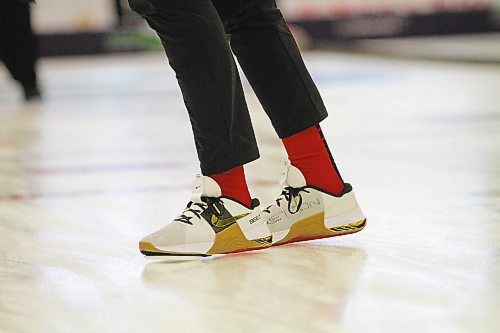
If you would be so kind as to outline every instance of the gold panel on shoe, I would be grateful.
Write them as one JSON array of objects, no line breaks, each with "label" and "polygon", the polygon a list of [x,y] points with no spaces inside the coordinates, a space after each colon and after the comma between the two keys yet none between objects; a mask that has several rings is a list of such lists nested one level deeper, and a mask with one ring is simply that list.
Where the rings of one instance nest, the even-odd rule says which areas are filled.
[{"label": "gold panel on shoe", "polygon": [[234,224],[222,231],[216,234],[213,246],[207,253],[208,255],[242,251],[263,248],[271,246],[272,240],[272,236],[258,239],[254,240],[248,240],[243,233],[240,227],[236,222]]},{"label": "gold panel on shoe", "polygon": [[324,213],[320,213],[297,222],[293,224],[288,233],[284,238],[274,245],[280,245],[292,242],[322,238],[338,236],[357,232],[363,229],[366,224],[366,219],[353,223],[336,227],[330,229],[325,226],[324,221]]},{"label": "gold panel on shoe", "polygon": [[148,242],[145,242],[141,241],[140,243],[139,241],[139,246],[140,252],[147,256],[158,256],[162,255],[167,256],[199,256],[203,257],[207,256],[206,254],[196,253],[181,253],[161,250],[157,248],[152,244]]},{"label": "gold panel on shoe", "polygon": [[276,243],[276,245],[283,244],[287,243],[296,238],[308,237],[313,237],[325,235],[332,232],[324,226],[324,213],[318,213],[320,214],[313,215],[307,218],[297,222],[293,224],[288,233],[283,239]]},{"label": "gold panel on shoe", "polygon": [[359,221],[345,225],[340,226],[331,228],[329,229],[337,235],[341,235],[353,233],[360,231],[366,226],[366,219],[364,219]]}]

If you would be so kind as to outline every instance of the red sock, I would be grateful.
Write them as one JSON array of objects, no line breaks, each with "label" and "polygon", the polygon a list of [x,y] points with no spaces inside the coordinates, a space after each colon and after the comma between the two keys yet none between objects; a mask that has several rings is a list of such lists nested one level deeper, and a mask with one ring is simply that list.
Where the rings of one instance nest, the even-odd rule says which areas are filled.
[{"label": "red sock", "polygon": [[303,174],[308,185],[316,186],[321,189],[336,195],[340,195],[344,188],[344,183],[339,174],[334,163],[320,127],[317,125],[283,139],[282,140],[289,157],[291,164],[299,169]]},{"label": "red sock", "polygon": [[244,170],[243,166],[238,166],[225,172],[211,175],[209,177],[216,181],[219,186],[220,186],[222,191],[222,195],[238,201],[249,207],[251,206],[251,199],[247,185],[245,177]]}]

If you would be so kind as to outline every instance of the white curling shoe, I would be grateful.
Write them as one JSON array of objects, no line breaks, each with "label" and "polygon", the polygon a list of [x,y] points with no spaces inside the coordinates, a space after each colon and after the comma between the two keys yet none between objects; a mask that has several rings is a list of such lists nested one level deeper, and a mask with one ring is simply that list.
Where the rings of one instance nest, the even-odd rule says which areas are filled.
[{"label": "white curling shoe", "polygon": [[198,175],[193,184],[193,195],[184,212],[166,226],[142,239],[139,244],[140,252],[147,256],[164,257],[169,256],[177,258],[182,257],[202,257],[217,254],[240,252],[261,249],[272,245],[272,236],[265,222],[261,217],[261,212],[258,199],[252,199],[252,207],[247,207],[237,201],[221,196],[221,187],[211,178],[206,176]]},{"label": "white curling shoe", "polygon": [[338,236],[354,233],[363,229],[366,224],[366,220],[356,200],[350,184],[346,184],[343,193],[338,197],[313,186],[308,186],[302,172],[297,168],[286,162],[285,169],[281,183],[283,190],[276,202],[262,211],[262,217],[266,222],[273,236],[273,245],[278,245],[307,240]]}]

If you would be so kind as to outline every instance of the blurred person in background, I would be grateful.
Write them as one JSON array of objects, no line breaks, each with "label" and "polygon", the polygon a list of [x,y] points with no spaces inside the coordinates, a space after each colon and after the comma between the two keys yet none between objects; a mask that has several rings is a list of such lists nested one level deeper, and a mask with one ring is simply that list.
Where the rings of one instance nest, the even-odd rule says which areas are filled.
[{"label": "blurred person in background", "polygon": [[[141,240],[139,245],[141,252],[147,256],[203,256],[252,250],[303,240],[336,236],[361,231],[366,221],[355,199],[351,186],[342,180],[318,123],[327,117],[327,111],[318,90],[305,66],[296,43],[274,0],[129,0],[132,9],[142,15],[159,36],[178,81],[191,122],[202,173],[194,181],[192,199],[181,214],[166,226]],[[290,163],[286,163],[282,181],[283,189],[275,203],[262,210],[257,199],[252,199],[247,186],[243,165],[259,158],[259,153],[233,52],[234,53],[287,151]]]},{"label": "blurred person in background", "polygon": [[24,97],[26,101],[40,99],[41,95],[37,82],[36,67],[37,53],[36,40],[31,25],[30,5],[28,0],[0,0],[0,57],[3,62],[14,79],[19,82],[23,90]]}]

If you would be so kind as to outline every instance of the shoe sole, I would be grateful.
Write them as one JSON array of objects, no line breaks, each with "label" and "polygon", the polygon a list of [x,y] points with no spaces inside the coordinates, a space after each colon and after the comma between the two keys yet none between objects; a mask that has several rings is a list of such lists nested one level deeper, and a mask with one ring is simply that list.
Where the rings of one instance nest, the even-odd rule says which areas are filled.
[{"label": "shoe sole", "polygon": [[356,233],[362,230],[366,225],[366,218],[358,221],[343,225],[329,228],[324,225],[324,214],[321,213],[297,222],[293,224],[289,231],[284,238],[272,245],[274,246],[278,246],[296,242],[341,236]]},{"label": "shoe sole", "polygon": [[264,249],[270,247],[272,244],[272,235],[265,237],[252,240],[248,240],[244,235],[240,227],[236,222],[222,231],[216,234],[212,247],[205,253],[179,252],[162,250],[148,242],[140,241],[139,246],[140,252],[146,256],[150,257],[154,256],[173,257],[208,257],[215,254],[224,254],[245,252]]}]

